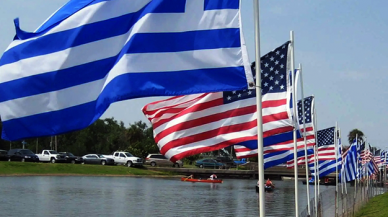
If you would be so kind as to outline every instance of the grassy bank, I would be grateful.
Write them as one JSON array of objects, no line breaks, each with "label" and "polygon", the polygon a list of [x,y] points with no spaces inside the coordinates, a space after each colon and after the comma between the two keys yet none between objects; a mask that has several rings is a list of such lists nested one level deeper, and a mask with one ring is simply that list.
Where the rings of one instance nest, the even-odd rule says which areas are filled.
[{"label": "grassy bank", "polygon": [[373,198],[371,198],[369,202],[357,212],[356,217],[387,217],[388,215],[388,205],[387,207],[388,201],[388,193],[384,193],[386,194],[379,195]]},{"label": "grassy bank", "polygon": [[70,164],[58,163],[54,164],[46,163],[39,163],[5,162],[0,162],[0,175],[91,175],[106,175],[111,176],[115,175],[122,176],[128,175],[127,176],[133,175],[138,176],[168,176],[175,175],[172,173],[163,172],[150,170],[146,168],[130,168],[123,166],[110,166],[92,165]]}]

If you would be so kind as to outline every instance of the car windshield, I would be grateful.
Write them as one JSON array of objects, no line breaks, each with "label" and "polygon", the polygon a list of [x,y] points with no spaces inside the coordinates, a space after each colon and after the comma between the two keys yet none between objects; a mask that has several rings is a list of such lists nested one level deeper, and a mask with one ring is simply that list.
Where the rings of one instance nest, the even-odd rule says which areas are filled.
[{"label": "car windshield", "polygon": [[52,154],[58,154],[58,152],[54,151],[49,151],[51,155]]},{"label": "car windshield", "polygon": [[100,158],[105,158],[105,156],[101,154],[96,155]]},{"label": "car windshield", "polygon": [[127,152],[124,154],[128,157],[133,157],[133,155]]},{"label": "car windshield", "polygon": [[20,153],[23,154],[34,154],[32,151],[28,150],[20,150]]},{"label": "car windshield", "polygon": [[68,152],[67,155],[70,156],[74,156],[72,153]]}]

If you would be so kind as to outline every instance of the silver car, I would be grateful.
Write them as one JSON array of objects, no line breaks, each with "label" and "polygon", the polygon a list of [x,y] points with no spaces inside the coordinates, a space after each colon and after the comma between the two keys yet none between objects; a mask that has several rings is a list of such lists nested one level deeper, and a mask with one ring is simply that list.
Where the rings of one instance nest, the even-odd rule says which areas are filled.
[{"label": "silver car", "polygon": [[145,163],[146,165],[150,165],[155,167],[156,166],[167,167],[165,166],[172,167],[170,166],[177,167],[183,167],[183,162],[179,160],[174,163],[172,162],[163,155],[161,154],[149,154],[146,158]]}]

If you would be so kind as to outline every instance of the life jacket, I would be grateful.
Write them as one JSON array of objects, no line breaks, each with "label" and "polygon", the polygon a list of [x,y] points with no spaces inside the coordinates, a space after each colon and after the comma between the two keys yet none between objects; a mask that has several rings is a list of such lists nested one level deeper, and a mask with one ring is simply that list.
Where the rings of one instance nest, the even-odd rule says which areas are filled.
[{"label": "life jacket", "polygon": [[266,186],[271,186],[271,181],[269,180],[266,181]]}]

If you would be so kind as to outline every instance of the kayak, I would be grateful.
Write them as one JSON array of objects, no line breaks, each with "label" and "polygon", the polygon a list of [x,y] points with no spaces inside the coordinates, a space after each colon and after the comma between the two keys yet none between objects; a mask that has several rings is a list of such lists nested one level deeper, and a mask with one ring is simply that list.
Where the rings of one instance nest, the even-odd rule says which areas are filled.
[{"label": "kayak", "polygon": [[[272,192],[274,190],[275,186],[265,186],[264,188],[265,192]],[[259,192],[259,188],[260,187],[256,186],[256,192]]]},{"label": "kayak", "polygon": [[210,183],[222,183],[224,182],[220,179],[213,180],[201,179],[190,179],[189,177],[189,179],[185,177],[183,177],[182,176],[181,181],[191,182],[195,182]]}]

